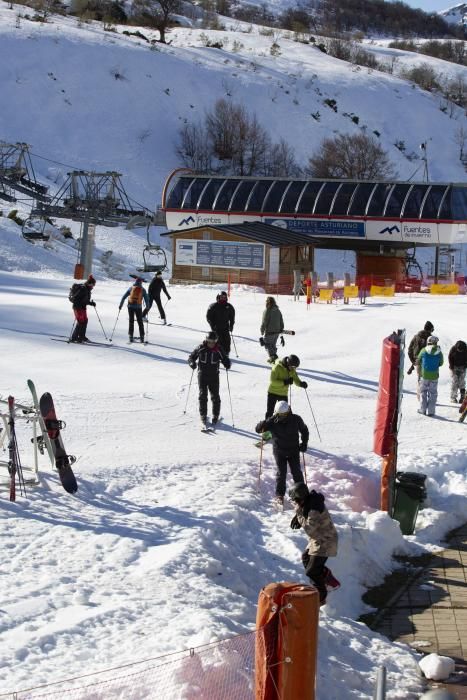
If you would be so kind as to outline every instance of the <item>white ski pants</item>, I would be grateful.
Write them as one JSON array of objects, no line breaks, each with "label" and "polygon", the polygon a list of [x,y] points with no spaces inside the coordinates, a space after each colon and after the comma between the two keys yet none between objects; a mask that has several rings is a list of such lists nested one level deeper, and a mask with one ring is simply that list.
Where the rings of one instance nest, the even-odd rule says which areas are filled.
[{"label": "white ski pants", "polygon": [[421,412],[430,415],[434,415],[435,413],[436,404],[438,392],[438,380],[434,380],[420,379],[420,386]]}]

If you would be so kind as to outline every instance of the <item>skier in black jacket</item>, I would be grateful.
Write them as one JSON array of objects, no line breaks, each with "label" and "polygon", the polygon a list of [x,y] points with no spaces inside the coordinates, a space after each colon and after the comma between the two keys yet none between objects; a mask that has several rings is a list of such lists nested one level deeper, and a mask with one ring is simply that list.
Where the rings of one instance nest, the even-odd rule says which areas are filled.
[{"label": "skier in black jacket", "polygon": [[276,501],[282,506],[286,489],[287,463],[289,464],[290,470],[295,483],[300,483],[304,481],[300,465],[300,452],[306,452],[309,438],[309,430],[300,415],[293,414],[287,401],[280,401],[273,416],[258,423],[255,429],[257,433],[269,431],[272,435],[273,453],[277,464],[276,477]]},{"label": "skier in black jacket", "polygon": [[216,296],[216,301],[208,307],[206,318],[212,330],[217,334],[219,342],[227,355],[230,353],[231,341],[230,333],[233,331],[235,320],[235,309],[228,301],[227,293],[224,291]]},{"label": "skier in black jacket", "polygon": [[[449,351],[448,360],[451,373],[451,401],[457,403],[462,403],[465,397],[466,372],[467,368],[467,345],[464,341],[460,340],[455,343]],[[458,397],[458,391],[459,393],[459,400]]]},{"label": "skier in black jacket", "polygon": [[87,311],[87,306],[90,305],[95,307],[96,303],[91,298],[91,294],[94,288],[96,281],[92,274],[90,275],[85,283],[73,285],[69,298],[72,302],[76,324],[71,337],[71,342],[84,343],[90,341],[86,336],[86,331],[88,322]]},{"label": "skier in black jacket", "polygon": [[231,362],[224,350],[218,343],[218,339],[216,333],[212,331],[207,334],[203,343],[193,350],[188,359],[188,363],[193,370],[198,367],[199,406],[200,418],[204,427],[207,423],[207,413],[208,389],[211,396],[212,404],[212,424],[215,425],[218,421],[220,412],[221,402],[219,391],[219,366],[221,361],[227,371],[231,366]]},{"label": "skier in black jacket", "polygon": [[143,311],[143,317],[145,317],[151,308],[154,300],[155,301],[161,318],[163,325],[167,324],[165,312],[161,302],[161,292],[164,292],[168,300],[172,299],[166,288],[166,286],[162,277],[162,272],[158,271],[149,286],[148,291],[150,302],[148,307]]}]

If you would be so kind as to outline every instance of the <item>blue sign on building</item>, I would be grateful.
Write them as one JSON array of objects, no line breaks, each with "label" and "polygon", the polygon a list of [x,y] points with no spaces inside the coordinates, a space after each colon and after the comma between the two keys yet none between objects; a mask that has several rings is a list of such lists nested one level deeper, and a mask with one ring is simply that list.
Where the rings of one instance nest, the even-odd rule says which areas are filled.
[{"label": "blue sign on building", "polygon": [[264,222],[287,230],[312,236],[350,237],[365,238],[365,223],[347,220],[330,220],[308,219],[297,219],[270,217],[266,217]]},{"label": "blue sign on building", "polygon": [[247,243],[210,240],[198,240],[196,243],[196,265],[218,267],[226,267],[261,270],[264,269],[264,244],[256,243]]}]

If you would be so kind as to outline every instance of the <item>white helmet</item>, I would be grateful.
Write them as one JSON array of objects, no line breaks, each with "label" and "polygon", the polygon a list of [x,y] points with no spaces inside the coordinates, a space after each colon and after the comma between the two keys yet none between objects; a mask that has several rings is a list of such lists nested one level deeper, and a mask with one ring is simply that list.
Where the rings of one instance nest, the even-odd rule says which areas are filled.
[{"label": "white helmet", "polygon": [[279,415],[283,415],[287,414],[290,410],[290,406],[285,400],[278,403],[276,408],[275,413]]}]

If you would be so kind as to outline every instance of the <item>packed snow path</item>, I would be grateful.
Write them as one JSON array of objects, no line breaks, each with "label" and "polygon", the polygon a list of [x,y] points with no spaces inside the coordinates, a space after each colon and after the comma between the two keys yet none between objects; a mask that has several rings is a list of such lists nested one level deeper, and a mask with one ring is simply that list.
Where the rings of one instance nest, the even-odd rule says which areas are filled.
[{"label": "packed snow path", "polygon": [[[111,347],[70,346],[49,338],[70,333],[72,316],[67,294],[71,282],[0,272],[1,396],[11,393],[21,402],[29,402],[26,379],[33,378],[40,393],[51,391],[60,417],[68,423],[63,435],[67,450],[80,458],[74,468],[80,485],[76,498],[66,495],[44,457],[41,464],[41,485],[10,505],[5,486],[0,489],[2,558],[0,616],[0,691],[8,691],[220,639],[254,626],[257,591],[270,580],[304,580],[300,557],[306,538],[288,528],[292,511],[271,512],[274,467],[269,446],[265,448],[260,493],[257,489],[259,452],[253,426],[264,415],[269,369],[257,337],[265,295],[235,288],[231,300],[237,311],[235,338],[239,357],[229,374],[235,422],[233,429],[224,370],[221,375],[222,423],[214,436],[199,433],[196,374],[192,385],[186,416],[183,412],[191,376],[186,356],[205,337],[205,309],[215,298],[216,288],[173,287],[167,313],[173,327],[158,326],[157,310],[150,311],[149,346],[127,345],[127,317],[123,309]],[[367,300],[367,306],[313,305],[310,310],[286,296],[278,299],[287,327],[298,331],[295,337],[287,336],[285,351],[301,357],[300,377],[309,383],[308,391],[322,437],[319,443],[303,390],[293,389],[292,406],[309,425],[308,480],[325,494],[340,534],[339,556],[331,565],[343,585],[321,612],[319,674],[326,679],[325,698],[362,698],[370,696],[376,666],[385,661],[394,681],[390,698],[406,698],[418,685],[414,654],[404,645],[393,645],[355,620],[364,609],[361,598],[364,588],[380,581],[391,565],[391,554],[436,547],[445,532],[463,522],[466,491],[465,426],[458,424],[456,408],[450,405],[447,362],[441,374],[438,417],[432,420],[416,414],[415,376],[406,377],[398,468],[428,473],[429,506],[420,514],[416,538],[403,539],[396,524],[377,511],[380,461],[371,451],[382,339],[397,328],[406,328],[409,339],[428,319],[433,322],[445,354],[462,333],[467,299],[417,296]],[[110,334],[126,282],[98,282],[93,295],[106,331]],[[88,337],[104,341],[94,310],[89,308]],[[29,462],[29,435],[19,433],[24,462]]]}]

